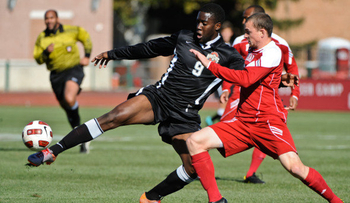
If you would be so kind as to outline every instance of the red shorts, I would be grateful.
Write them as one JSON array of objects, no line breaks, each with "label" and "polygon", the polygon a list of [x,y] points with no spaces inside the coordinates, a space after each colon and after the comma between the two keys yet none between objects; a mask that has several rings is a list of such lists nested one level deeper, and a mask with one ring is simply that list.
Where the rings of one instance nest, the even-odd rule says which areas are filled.
[{"label": "red shorts", "polygon": [[277,159],[279,155],[292,151],[297,153],[297,151],[293,139],[287,126],[282,120],[270,120],[264,123],[262,122],[259,123],[243,122],[235,118],[233,120],[224,122],[219,122],[215,124],[210,126],[214,130],[221,140],[223,142],[224,148],[218,148],[219,152],[225,157],[233,155],[251,148],[255,147],[275,159]]}]

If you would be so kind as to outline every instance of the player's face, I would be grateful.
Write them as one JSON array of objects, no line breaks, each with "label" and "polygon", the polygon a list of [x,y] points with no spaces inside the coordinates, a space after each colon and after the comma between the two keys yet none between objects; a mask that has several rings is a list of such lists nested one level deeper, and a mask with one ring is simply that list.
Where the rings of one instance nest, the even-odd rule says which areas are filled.
[{"label": "player's face", "polygon": [[45,16],[45,23],[47,27],[47,29],[52,30],[56,29],[58,24],[58,18],[55,13],[56,12],[51,11],[48,11]]},{"label": "player's face", "polygon": [[250,48],[257,49],[259,48],[259,43],[263,33],[262,32],[262,31],[255,28],[253,23],[251,19],[250,21],[246,22],[245,25],[245,32],[244,37],[248,40],[249,46]]},{"label": "player's face", "polygon": [[254,8],[248,8],[250,9],[246,9],[243,13],[243,19],[242,24],[244,25],[246,21],[247,18],[254,14]]},{"label": "player's face", "polygon": [[216,38],[218,35],[218,30],[220,29],[221,25],[221,23],[216,23],[213,14],[209,13],[201,12],[199,12],[197,18],[196,37],[198,38],[199,42],[204,44],[205,43]]}]

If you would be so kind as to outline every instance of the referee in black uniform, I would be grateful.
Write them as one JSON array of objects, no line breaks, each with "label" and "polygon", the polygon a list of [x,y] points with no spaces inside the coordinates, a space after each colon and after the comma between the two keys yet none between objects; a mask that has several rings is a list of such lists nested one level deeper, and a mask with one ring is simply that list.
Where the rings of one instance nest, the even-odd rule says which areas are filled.
[{"label": "referee in black uniform", "polygon": [[72,131],[57,144],[50,147],[49,152],[39,152],[28,157],[31,163],[37,161],[39,165],[44,162],[52,162],[58,154],[69,148],[96,138],[104,132],[124,125],[137,124],[159,124],[158,131],[164,142],[171,144],[180,157],[183,164],[158,185],[148,192],[144,193],[139,202],[158,202],[161,198],[182,188],[197,177],[191,162],[185,140],[194,132],[200,129],[201,120],[198,111],[202,108],[205,101],[220,85],[222,81],[216,77],[199,62],[188,50],[193,49],[198,50],[212,60],[226,67],[233,69],[244,69],[244,60],[236,50],[225,43],[219,33],[222,23],[225,19],[225,13],[220,5],[210,3],[203,6],[198,13],[195,31],[182,30],[168,37],[160,38],[131,46],[116,48],[98,55],[91,60],[101,68],[107,64],[109,60],[136,59],[150,58],[158,56],[174,56],[166,73],[154,84],[141,88],[138,92],[129,95],[128,100],[118,105],[114,109],[98,118],[90,120]]}]

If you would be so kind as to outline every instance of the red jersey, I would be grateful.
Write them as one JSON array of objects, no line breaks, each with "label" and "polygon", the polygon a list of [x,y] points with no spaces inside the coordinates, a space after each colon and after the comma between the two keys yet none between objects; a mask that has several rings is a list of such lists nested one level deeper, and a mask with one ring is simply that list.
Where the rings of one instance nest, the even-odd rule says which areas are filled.
[{"label": "red jersey", "polygon": [[278,88],[280,84],[283,67],[283,63],[282,52],[279,46],[273,41],[272,41],[264,47],[258,50],[253,50],[249,52],[245,60],[245,68],[242,70],[231,70],[213,62],[210,63],[208,69],[216,76],[237,86],[241,86],[241,90],[240,99],[237,110],[236,118],[249,122],[266,122],[267,120],[280,119],[286,123],[287,113],[278,94]]}]

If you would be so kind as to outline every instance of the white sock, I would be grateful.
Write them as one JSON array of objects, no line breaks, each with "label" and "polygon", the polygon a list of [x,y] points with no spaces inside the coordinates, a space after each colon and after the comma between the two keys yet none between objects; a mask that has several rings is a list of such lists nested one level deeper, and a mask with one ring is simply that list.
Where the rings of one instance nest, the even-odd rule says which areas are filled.
[{"label": "white sock", "polygon": [[76,110],[79,106],[78,101],[74,102],[76,103],[71,107],[71,110]]},{"label": "white sock", "polygon": [[187,183],[189,183],[193,181],[194,179],[189,176],[185,170],[185,167],[184,169],[183,165],[179,166],[176,170],[176,172],[179,178],[183,181]]},{"label": "white sock", "polygon": [[90,120],[85,123],[84,123],[87,127],[89,131],[92,138],[94,139],[98,137],[99,136],[104,133],[104,132],[98,122],[96,118]]}]

